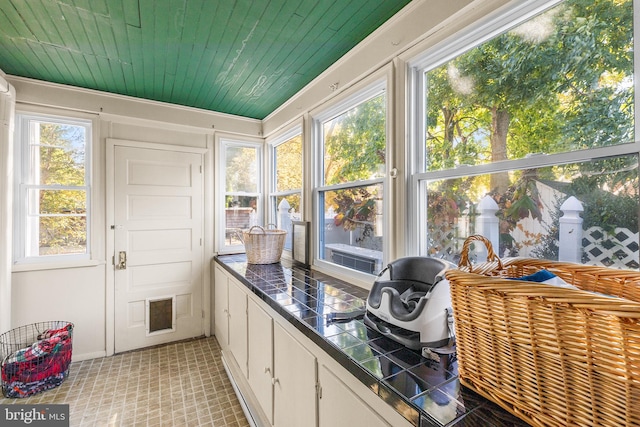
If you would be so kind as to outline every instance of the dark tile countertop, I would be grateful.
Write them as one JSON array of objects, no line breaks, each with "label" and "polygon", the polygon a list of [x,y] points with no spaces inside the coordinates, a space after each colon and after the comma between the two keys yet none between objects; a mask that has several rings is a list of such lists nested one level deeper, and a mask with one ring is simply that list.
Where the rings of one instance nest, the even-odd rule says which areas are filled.
[{"label": "dark tile countertop", "polygon": [[265,265],[248,265],[243,254],[219,256],[215,258],[218,263],[316,344],[324,350],[416,427],[468,426],[497,427],[521,427],[527,424],[503,410],[498,406],[460,385],[457,374],[457,361],[452,356],[443,356],[439,362],[424,358],[418,352],[410,350],[366,327],[362,320],[357,319],[346,322],[332,322],[327,320],[328,313],[347,312],[365,308],[368,291],[323,274],[295,266],[283,259],[281,263]]}]

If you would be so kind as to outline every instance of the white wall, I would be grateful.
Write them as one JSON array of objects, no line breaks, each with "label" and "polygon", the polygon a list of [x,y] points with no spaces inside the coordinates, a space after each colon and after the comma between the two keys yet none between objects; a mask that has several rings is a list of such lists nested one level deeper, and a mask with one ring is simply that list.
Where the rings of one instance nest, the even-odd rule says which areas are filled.
[{"label": "white wall", "polygon": [[11,276],[10,272],[12,244],[12,222],[13,168],[13,141],[15,94],[14,88],[6,81],[4,72],[0,68],[0,234],[5,237],[0,243],[0,333],[9,330],[11,325]]},{"label": "white wall", "polygon": [[165,104],[140,100],[8,76],[8,80],[15,86],[17,95],[16,110],[78,115],[95,119],[96,127],[93,158],[92,237],[92,263],[67,266],[14,266],[11,277],[12,285],[11,303],[12,307],[11,326],[16,327],[36,322],[54,320],[67,320],[75,323],[73,359],[80,360],[103,356],[113,353],[112,336],[113,313],[108,312],[107,295],[112,295],[111,254],[105,253],[110,236],[109,225],[105,223],[107,204],[105,186],[106,139],[110,138],[203,148],[211,151],[205,158],[205,246],[208,250],[203,265],[206,269],[203,273],[205,286],[209,286],[210,265],[209,260],[213,253],[213,168],[212,153],[214,132],[218,131],[243,136],[257,137],[261,132],[261,121]]}]

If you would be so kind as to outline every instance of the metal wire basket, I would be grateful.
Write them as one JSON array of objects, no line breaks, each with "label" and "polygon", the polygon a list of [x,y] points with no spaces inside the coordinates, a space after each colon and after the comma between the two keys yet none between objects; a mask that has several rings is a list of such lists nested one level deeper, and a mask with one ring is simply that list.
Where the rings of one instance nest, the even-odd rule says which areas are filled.
[{"label": "metal wire basket", "polygon": [[74,325],[70,322],[64,321],[50,321],[36,323],[16,328],[0,335],[0,363],[2,393],[7,398],[23,398],[59,386],[67,378],[72,356],[72,338]]}]

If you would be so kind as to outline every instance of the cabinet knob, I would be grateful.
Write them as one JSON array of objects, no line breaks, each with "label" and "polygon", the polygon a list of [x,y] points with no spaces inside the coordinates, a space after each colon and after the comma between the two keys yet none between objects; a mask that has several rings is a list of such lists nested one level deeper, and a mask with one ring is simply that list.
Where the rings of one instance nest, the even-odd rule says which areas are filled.
[{"label": "cabinet knob", "polygon": [[272,377],[272,385],[276,385],[274,384],[279,383],[279,379],[274,377],[273,379]]},{"label": "cabinet knob", "polygon": [[264,372],[266,374],[271,372],[269,371],[271,371],[269,367],[265,367]]}]

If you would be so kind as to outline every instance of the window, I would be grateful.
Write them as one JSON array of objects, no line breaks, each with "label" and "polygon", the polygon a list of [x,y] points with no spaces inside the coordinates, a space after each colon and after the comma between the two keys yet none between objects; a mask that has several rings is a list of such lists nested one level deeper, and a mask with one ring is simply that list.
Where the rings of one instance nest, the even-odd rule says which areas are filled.
[{"label": "window", "polygon": [[316,138],[319,142],[317,153],[317,199],[317,259],[369,274],[375,274],[381,270],[383,262],[384,232],[384,179],[386,171],[386,158],[387,146],[386,137],[387,127],[386,122],[387,102],[383,84],[377,85],[360,93],[341,106],[317,117],[314,122]]},{"label": "window", "polygon": [[[634,6],[631,0],[568,0],[563,2],[534,1],[518,6],[475,33],[456,37],[466,42],[429,52],[413,65],[413,82],[417,111],[425,111],[415,128],[424,130],[415,138],[419,161],[415,165],[414,186],[418,203],[415,215],[419,236],[417,243],[420,253],[451,258],[460,251],[461,243],[468,235],[479,232],[492,239],[501,256],[530,256],[638,269],[638,214],[639,210],[638,157],[639,145],[634,137],[636,124],[633,25]],[[581,239],[568,239],[562,235],[561,224],[567,217],[566,202],[573,195],[583,213],[571,212],[581,223]],[[565,258],[569,243],[575,259]]]},{"label": "window", "polygon": [[262,192],[261,173],[262,152],[261,144],[238,141],[221,140],[221,184],[224,189],[220,203],[224,210],[221,223],[221,238],[220,247],[222,251],[244,251],[242,240],[242,230],[248,229],[253,226],[262,224],[261,215]]},{"label": "window", "polygon": [[16,222],[14,262],[56,260],[74,258],[89,258],[90,188],[90,157],[92,129],[91,121],[34,115],[18,115],[16,130],[16,177],[15,206]]},{"label": "window", "polygon": [[291,250],[292,221],[301,220],[301,202],[303,177],[302,173],[303,149],[301,129],[297,127],[278,138],[272,143],[272,162],[273,170],[270,200],[270,223],[274,224],[280,229],[284,229],[288,232],[284,247],[285,250]]}]

